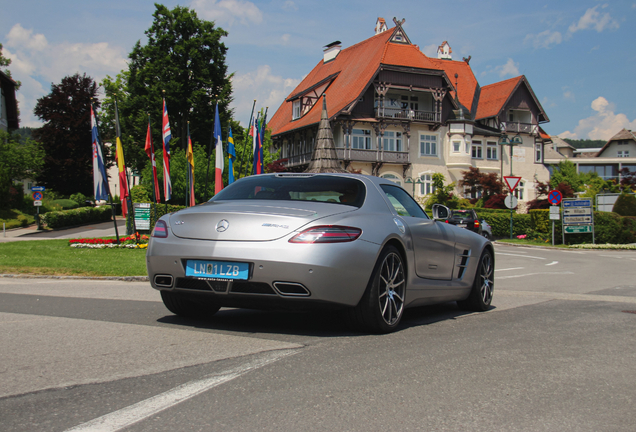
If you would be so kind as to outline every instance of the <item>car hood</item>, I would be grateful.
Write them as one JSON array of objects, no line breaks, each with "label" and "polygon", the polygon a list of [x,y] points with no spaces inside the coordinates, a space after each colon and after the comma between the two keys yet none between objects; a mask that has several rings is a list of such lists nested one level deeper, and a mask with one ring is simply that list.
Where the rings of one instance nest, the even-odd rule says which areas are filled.
[{"label": "car hood", "polygon": [[171,215],[169,220],[172,233],[177,237],[193,239],[231,241],[265,241],[274,240],[285,236],[313,221],[337,214],[355,211],[355,207],[332,204],[305,202],[275,202],[249,203],[233,201],[212,202],[182,210]]}]

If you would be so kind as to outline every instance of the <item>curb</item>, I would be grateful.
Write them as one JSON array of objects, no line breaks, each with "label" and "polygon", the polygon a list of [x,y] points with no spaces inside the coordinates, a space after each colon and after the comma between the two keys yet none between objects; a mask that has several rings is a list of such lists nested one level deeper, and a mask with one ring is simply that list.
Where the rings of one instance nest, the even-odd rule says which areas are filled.
[{"label": "curb", "polygon": [[103,277],[95,276],[69,276],[47,275],[40,275],[18,274],[0,274],[0,277],[5,278],[44,279],[53,279],[98,280],[112,280],[116,281],[137,282],[149,282],[148,276],[124,276],[120,277],[116,276],[107,276]]}]

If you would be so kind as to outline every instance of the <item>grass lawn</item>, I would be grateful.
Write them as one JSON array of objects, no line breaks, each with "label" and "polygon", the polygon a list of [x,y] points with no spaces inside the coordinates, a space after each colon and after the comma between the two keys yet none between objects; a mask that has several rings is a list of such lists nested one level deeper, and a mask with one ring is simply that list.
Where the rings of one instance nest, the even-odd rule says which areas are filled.
[{"label": "grass lawn", "polygon": [[57,240],[37,240],[0,243],[0,274],[25,274],[71,276],[147,276],[145,261],[146,250],[122,248],[90,249],[71,248],[67,239]]},{"label": "grass lawn", "polygon": [[[538,240],[520,239],[514,238],[512,239],[504,238],[502,239],[497,239],[497,243],[506,243],[518,245],[544,246],[548,246],[552,247],[551,240],[547,242],[542,241]],[[567,250],[568,246],[561,244],[557,244],[553,247],[566,248]]]}]

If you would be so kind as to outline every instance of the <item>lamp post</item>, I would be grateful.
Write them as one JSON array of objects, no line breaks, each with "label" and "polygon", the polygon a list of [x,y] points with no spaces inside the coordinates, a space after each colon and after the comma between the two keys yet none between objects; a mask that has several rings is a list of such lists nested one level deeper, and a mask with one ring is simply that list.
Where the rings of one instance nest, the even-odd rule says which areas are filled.
[{"label": "lamp post", "polygon": [[412,197],[415,198],[415,185],[418,184],[423,184],[424,182],[419,178],[414,179],[410,177],[406,177],[404,181],[406,182],[404,183],[409,183],[413,185],[413,188]]},{"label": "lamp post", "polygon": [[[510,176],[513,176],[513,169],[512,165],[513,157],[513,148],[514,146],[522,144],[522,140],[518,133],[510,139],[507,134],[503,134],[499,142],[501,146],[507,145],[510,147],[509,152],[510,172]],[[510,190],[510,238],[513,239],[513,211],[512,200],[513,192],[514,191]]]}]

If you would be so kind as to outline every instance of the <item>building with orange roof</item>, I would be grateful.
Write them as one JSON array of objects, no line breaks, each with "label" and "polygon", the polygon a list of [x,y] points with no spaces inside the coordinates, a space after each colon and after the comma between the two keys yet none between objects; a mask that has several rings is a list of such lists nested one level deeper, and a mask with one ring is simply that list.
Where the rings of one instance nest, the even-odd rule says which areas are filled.
[{"label": "building with orange roof", "polygon": [[[349,171],[384,177],[403,185],[418,198],[432,192],[432,173],[442,173],[448,181],[459,185],[465,171],[472,167],[509,176],[512,163],[514,175],[522,177],[517,197],[523,202],[535,198],[534,183],[549,180],[549,171],[543,163],[544,146],[551,138],[541,131],[539,125],[549,120],[525,75],[481,87],[469,65],[470,57],[458,61],[452,60],[452,49],[446,40],[440,45],[437,58],[427,57],[409,38],[402,26],[404,20],[393,19],[394,27],[388,28],[384,19],[377,18],[374,35],[345,49],[339,41],[325,45],[323,57],[284,101],[269,122],[275,149],[279,149],[281,159],[289,171],[304,171],[311,159],[321,114],[321,95],[325,95],[337,153],[343,168]],[[501,146],[500,141],[504,135],[517,137],[521,144],[514,146]],[[457,193],[465,195],[458,185]]]}]

